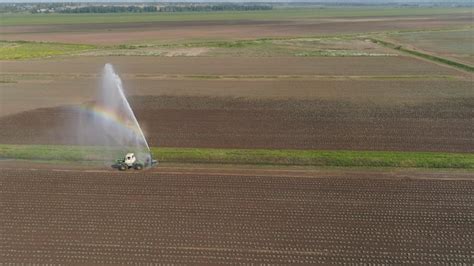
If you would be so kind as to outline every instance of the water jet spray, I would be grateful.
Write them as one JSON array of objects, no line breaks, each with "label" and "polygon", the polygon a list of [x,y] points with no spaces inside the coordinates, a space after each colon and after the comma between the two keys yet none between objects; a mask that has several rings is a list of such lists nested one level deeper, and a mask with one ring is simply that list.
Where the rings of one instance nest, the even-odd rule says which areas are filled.
[{"label": "water jet spray", "polygon": [[105,161],[120,158],[111,166],[120,170],[124,170],[132,168],[139,170],[151,166],[157,162],[152,158],[150,149],[143,132],[125,95],[121,79],[115,72],[111,64],[106,64],[103,69],[102,82],[96,101],[88,104],[81,107],[79,126],[79,144],[83,146],[95,146],[99,145],[104,149],[102,153]]}]

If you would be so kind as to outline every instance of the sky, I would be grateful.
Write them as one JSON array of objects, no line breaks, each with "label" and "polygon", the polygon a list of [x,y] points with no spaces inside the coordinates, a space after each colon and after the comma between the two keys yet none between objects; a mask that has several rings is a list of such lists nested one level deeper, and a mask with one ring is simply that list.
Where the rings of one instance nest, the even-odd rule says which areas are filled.
[{"label": "sky", "polygon": [[49,2],[114,2],[308,2],[329,3],[333,2],[344,3],[388,3],[386,2],[395,3],[459,3],[472,3],[473,0],[104,0],[100,1],[84,0],[0,0],[0,3],[11,3],[26,2],[30,3]]}]

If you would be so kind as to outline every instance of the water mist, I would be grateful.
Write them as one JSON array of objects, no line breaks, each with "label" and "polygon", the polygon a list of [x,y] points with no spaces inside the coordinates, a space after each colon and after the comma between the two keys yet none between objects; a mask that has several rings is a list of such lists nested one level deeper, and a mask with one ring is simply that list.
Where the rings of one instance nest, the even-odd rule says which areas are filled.
[{"label": "water mist", "polygon": [[121,79],[115,72],[111,64],[106,64],[103,70],[101,84],[95,101],[85,104],[80,108],[77,137],[78,144],[85,147],[99,147],[101,156],[104,162],[122,158],[127,153],[134,153],[137,159],[143,163],[148,164],[151,160],[151,155],[149,147],[142,130],[125,95]]}]

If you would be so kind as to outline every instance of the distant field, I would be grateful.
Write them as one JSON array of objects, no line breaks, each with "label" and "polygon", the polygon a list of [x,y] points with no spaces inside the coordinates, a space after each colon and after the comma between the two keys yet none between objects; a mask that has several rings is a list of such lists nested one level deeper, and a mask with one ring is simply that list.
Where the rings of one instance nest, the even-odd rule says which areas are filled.
[{"label": "distant field", "polygon": [[99,14],[2,14],[0,25],[6,26],[21,25],[56,24],[73,24],[96,23],[119,23],[142,22],[170,21],[219,20],[238,20],[242,19],[263,20],[308,19],[339,17],[376,17],[399,16],[437,15],[452,14],[470,14],[471,9],[467,8],[320,8],[290,8],[288,9],[276,9],[265,11],[241,11],[203,12],[179,12],[147,13],[121,13]]},{"label": "distant field", "polygon": [[269,11],[222,12],[156,13],[69,14],[4,14],[1,21],[2,31],[1,39],[13,41],[18,40],[81,44],[117,45],[122,44],[174,43],[183,41],[226,40],[239,41],[243,40],[267,38],[296,37],[335,36],[373,32],[391,32],[465,27],[473,23],[470,9],[462,8],[335,8],[321,9],[307,8],[305,9],[277,9]]},{"label": "distant field", "polygon": [[409,45],[415,48],[442,56],[446,56],[467,63],[474,65],[474,29],[466,29],[466,30],[423,32],[402,33],[389,35],[391,38],[401,43]]},{"label": "distant field", "polygon": [[0,60],[23,59],[49,57],[57,55],[111,56],[164,56],[168,57],[183,56],[192,56],[235,57],[246,56],[255,57],[286,56],[307,57],[322,56],[326,57],[335,56],[396,56],[397,52],[383,47],[361,38],[339,37],[326,38],[309,38],[261,39],[253,40],[185,42],[186,43],[162,44],[147,43],[126,45],[104,46],[41,42],[11,41],[0,41]]},{"label": "distant field", "polygon": [[171,44],[149,44],[125,45],[119,50],[106,50],[101,53],[106,53],[131,55],[155,51],[162,52],[158,55],[169,56],[222,56],[226,57],[230,56],[237,57],[241,56],[248,57],[290,56],[304,57],[311,56],[397,56],[396,52],[377,45],[362,38],[343,36],[338,37],[290,38],[270,38],[251,40],[234,40],[191,42]]}]

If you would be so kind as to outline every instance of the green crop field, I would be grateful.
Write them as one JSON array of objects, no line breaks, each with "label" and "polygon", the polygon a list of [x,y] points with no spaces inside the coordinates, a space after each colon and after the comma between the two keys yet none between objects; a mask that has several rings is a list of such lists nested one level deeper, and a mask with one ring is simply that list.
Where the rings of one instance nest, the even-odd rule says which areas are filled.
[{"label": "green crop field", "polygon": [[[340,151],[296,150],[254,149],[221,149],[199,148],[175,148],[165,147],[161,148],[153,147],[152,152],[155,158],[162,162],[199,163],[226,164],[249,164],[272,165],[295,165],[318,166],[347,167],[402,167],[425,168],[460,168],[469,169],[474,168],[474,154],[460,153],[423,152]],[[105,150],[100,147],[54,146],[34,145],[0,145],[0,158],[11,159],[38,160],[65,161],[96,161],[102,159],[101,152]]]},{"label": "green crop field", "polygon": [[210,20],[243,20],[247,19],[256,20],[274,20],[313,19],[329,17],[376,17],[399,16],[433,15],[450,14],[471,14],[472,10],[468,8],[387,8],[376,7],[372,8],[281,8],[265,11],[233,11],[211,12],[166,12],[144,13],[118,13],[96,14],[60,14],[56,13],[50,14],[2,14],[0,25],[4,26],[23,25],[56,24],[108,23],[154,22],[161,21],[187,21]]},{"label": "green crop field", "polygon": [[16,41],[18,42],[0,41],[0,60],[26,59],[53,56],[69,54],[91,50],[96,47],[92,45],[74,44],[47,43],[31,42]]}]

